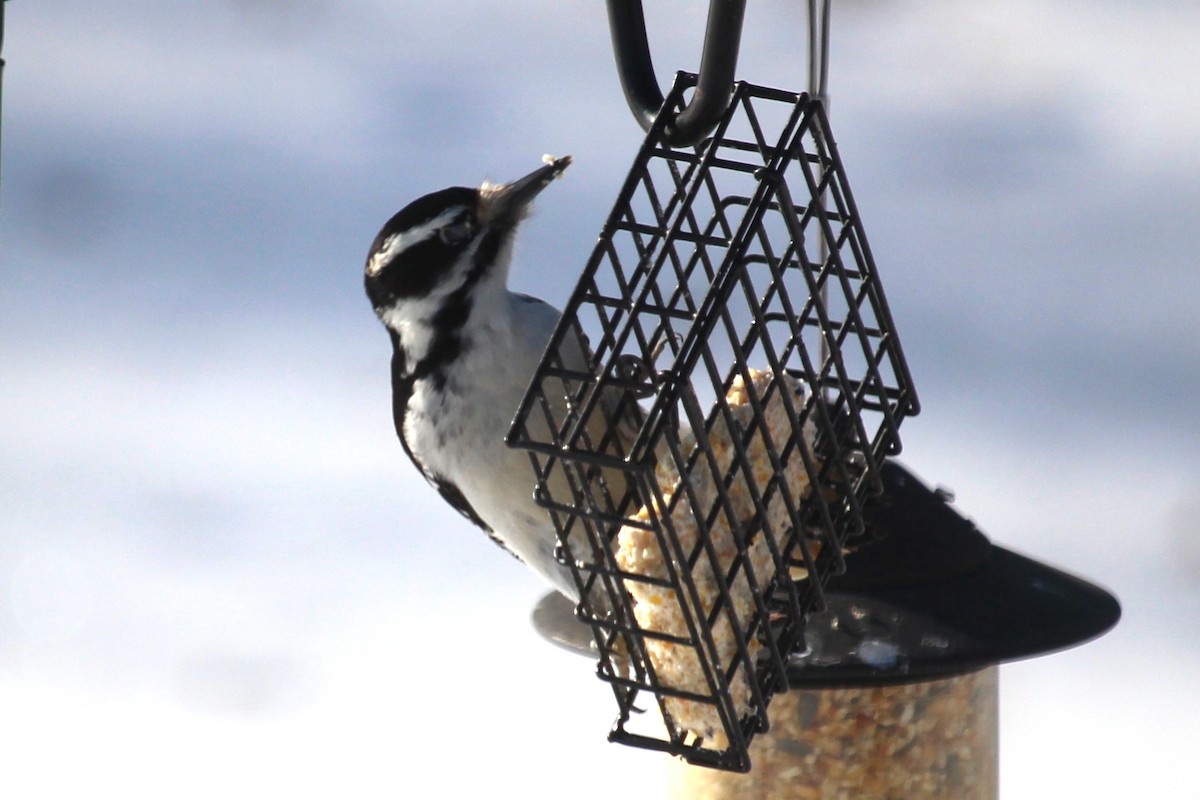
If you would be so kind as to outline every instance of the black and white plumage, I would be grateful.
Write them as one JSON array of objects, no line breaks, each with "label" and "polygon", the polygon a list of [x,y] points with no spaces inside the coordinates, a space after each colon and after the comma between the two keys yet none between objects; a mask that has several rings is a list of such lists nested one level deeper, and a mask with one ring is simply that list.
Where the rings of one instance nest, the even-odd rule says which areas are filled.
[{"label": "black and white plumage", "polygon": [[533,199],[571,163],[564,156],[509,184],[448,188],[422,197],[402,209],[385,224],[373,242],[366,263],[365,288],[374,310],[389,332],[392,344],[393,412],[396,430],[406,453],[444,499],[567,596],[578,599],[569,571],[555,559],[556,538],[549,514],[532,500],[533,478],[527,453],[507,447],[503,439],[560,315],[556,309],[538,299],[507,290],[514,235]]}]

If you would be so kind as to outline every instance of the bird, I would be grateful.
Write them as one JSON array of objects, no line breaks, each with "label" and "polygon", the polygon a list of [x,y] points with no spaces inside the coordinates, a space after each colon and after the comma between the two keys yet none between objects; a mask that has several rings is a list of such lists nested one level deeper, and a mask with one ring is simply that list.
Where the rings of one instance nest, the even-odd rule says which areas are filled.
[{"label": "bird", "polygon": [[[477,188],[458,186],[435,191],[408,204],[386,221],[373,241],[366,260],[364,281],[366,294],[390,338],[394,426],[405,453],[443,499],[562,594],[578,602],[580,592],[569,568],[556,556],[557,538],[551,514],[534,500],[535,475],[527,452],[509,447],[504,439],[562,313],[541,299],[507,289],[515,237],[535,198],[571,165],[571,157],[545,157],[541,167],[519,179],[499,184],[485,182]],[[587,369],[587,353],[581,348],[563,348],[572,368]]]}]

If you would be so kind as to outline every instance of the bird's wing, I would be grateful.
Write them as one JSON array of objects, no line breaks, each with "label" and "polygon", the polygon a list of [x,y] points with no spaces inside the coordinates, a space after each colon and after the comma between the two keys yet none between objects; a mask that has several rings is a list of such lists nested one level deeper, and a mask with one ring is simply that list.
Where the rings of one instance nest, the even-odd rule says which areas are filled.
[{"label": "bird's wing", "polygon": [[[576,444],[586,451],[618,458],[625,458],[641,424],[641,411],[632,395],[615,387],[604,388],[582,427],[586,441]],[[584,473],[590,489],[578,484],[579,475],[572,481],[568,480],[564,466],[560,463],[553,466],[547,478],[551,496],[564,503],[581,501],[581,493],[588,494],[598,502],[606,496],[614,509],[622,507],[629,493],[635,491],[632,476],[613,468],[589,469]],[[538,337],[537,346],[544,349],[549,334],[559,322],[561,312],[536,297],[514,293],[512,299],[521,306],[515,314],[532,340]],[[590,374],[594,368],[594,355],[587,337],[580,326],[574,326],[557,342],[556,364],[569,370]],[[539,387],[553,408],[554,424],[561,424],[569,414],[583,413],[581,409],[568,410],[565,406],[582,388],[578,381],[563,377],[561,381],[547,380]],[[531,413],[527,422],[534,440],[551,441],[556,438],[546,427],[547,421],[542,414]]]}]

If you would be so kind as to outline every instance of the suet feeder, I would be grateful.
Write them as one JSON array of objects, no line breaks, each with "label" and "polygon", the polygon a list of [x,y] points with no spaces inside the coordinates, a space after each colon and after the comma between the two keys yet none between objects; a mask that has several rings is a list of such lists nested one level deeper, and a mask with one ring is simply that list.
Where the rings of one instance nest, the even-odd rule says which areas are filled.
[{"label": "suet feeder", "polygon": [[[580,602],[548,597],[534,614],[546,636],[591,652],[618,705],[610,740],[671,753],[693,764],[740,773],[750,770],[752,740],[778,723],[774,702],[794,702],[809,690],[892,691],[973,675],[972,691],[994,690],[994,664],[1067,647],[1107,631],[1120,616],[1116,600],[1098,587],[998,547],[893,458],[900,452],[899,425],[920,408],[879,274],[818,92],[787,92],[731,80],[742,3],[713,2],[700,76],[681,72],[661,103],[651,75],[639,2],[609,1],[623,87],[647,134],[513,423],[508,442],[529,452],[536,498],[555,521],[561,559],[572,571]],[[568,370],[566,353],[586,352],[589,370]],[[713,33],[733,28],[732,56]]]}]

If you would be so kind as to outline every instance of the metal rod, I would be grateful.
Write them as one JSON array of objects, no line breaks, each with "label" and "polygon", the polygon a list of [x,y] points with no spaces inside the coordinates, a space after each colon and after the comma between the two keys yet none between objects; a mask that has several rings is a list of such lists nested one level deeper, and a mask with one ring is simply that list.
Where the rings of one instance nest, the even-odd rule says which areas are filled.
[{"label": "metal rod", "polygon": [[[811,98],[819,102],[828,114],[828,82],[831,0],[808,0],[808,92]],[[830,255],[829,243],[822,231],[819,235],[819,255],[823,265],[827,263]],[[830,356],[829,345],[822,336],[819,354],[822,368]],[[822,307],[826,306],[828,298],[828,283],[823,283],[821,291]],[[817,198],[823,212],[827,192],[822,191]],[[818,173],[818,181],[823,177]]]},{"label": "metal rod", "polygon": [[[4,15],[7,0],[0,0],[0,53],[2,55],[4,34]],[[0,56],[0,131],[2,131],[2,80],[5,63],[4,59]],[[1,153],[3,148],[0,148]]]},{"label": "metal rod", "polygon": [[828,76],[831,0],[809,0],[808,7],[809,56],[808,79],[808,91],[811,97],[825,104],[827,97]]}]

